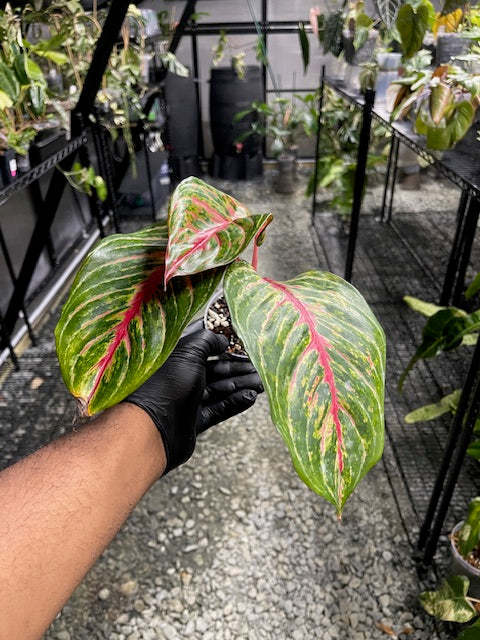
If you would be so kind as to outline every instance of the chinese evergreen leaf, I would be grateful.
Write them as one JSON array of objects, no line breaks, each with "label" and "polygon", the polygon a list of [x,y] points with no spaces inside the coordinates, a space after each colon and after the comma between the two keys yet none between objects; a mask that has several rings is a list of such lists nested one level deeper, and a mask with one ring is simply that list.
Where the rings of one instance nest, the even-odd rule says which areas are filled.
[{"label": "chinese evergreen leaf", "polygon": [[472,604],[468,601],[467,596],[469,585],[469,579],[465,576],[455,575],[443,580],[437,591],[426,591],[421,593],[419,597],[420,603],[427,613],[443,621],[458,622],[467,622],[473,618],[476,614],[475,609]]},{"label": "chinese evergreen leaf", "polygon": [[452,91],[446,83],[439,82],[441,83],[431,88],[430,103],[430,110],[432,119],[435,125],[438,125],[444,117],[452,101],[453,97]]},{"label": "chinese evergreen leaf", "polygon": [[191,177],[182,181],[176,188],[170,200],[168,216],[168,225],[169,237],[166,257],[165,284],[174,276],[196,273],[230,263],[241,254],[255,237],[263,231],[273,218],[271,214],[253,215],[239,202],[232,197],[214,188],[198,178]]},{"label": "chinese evergreen leaf", "polygon": [[78,400],[82,414],[91,415],[119,402],[146,380],[166,359],[176,344],[185,326],[205,305],[219,283],[224,269],[213,269],[200,274],[176,278],[164,288],[164,264],[168,230],[163,222],[133,234],[113,235],[101,240],[87,257],[77,275],[55,331],[57,352],[63,377],[68,389]]},{"label": "chinese evergreen leaf", "polygon": [[456,348],[464,342],[467,335],[477,332],[480,328],[480,309],[469,314],[461,309],[454,307],[447,307],[440,310],[429,317],[422,333],[423,340],[400,377],[399,387],[400,391],[408,374],[415,364],[421,359],[425,359],[434,357],[443,351],[450,351]]},{"label": "chinese evergreen leaf", "polygon": [[468,301],[470,299],[480,291],[480,272],[479,272],[467,288],[465,292],[465,297]]},{"label": "chinese evergreen leaf", "polygon": [[294,466],[301,479],[312,489],[333,504],[340,514],[346,500],[363,476],[379,459],[382,453],[384,421],[383,406],[385,359],[385,337],[381,327],[363,298],[354,287],[331,273],[311,271],[283,283],[259,277],[250,265],[240,260],[230,265],[225,272],[224,291],[234,325],[261,377],[269,399],[272,419],[289,449]]},{"label": "chinese evergreen leaf", "polygon": [[427,302],[412,296],[404,296],[403,300],[405,301],[412,310],[416,311],[426,317],[430,317],[439,311],[447,307],[437,305],[433,303]]}]

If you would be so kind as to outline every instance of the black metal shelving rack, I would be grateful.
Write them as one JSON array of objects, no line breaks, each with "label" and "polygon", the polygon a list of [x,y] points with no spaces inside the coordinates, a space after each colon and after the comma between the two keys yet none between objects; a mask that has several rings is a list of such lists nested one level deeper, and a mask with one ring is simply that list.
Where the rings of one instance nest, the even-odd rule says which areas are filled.
[{"label": "black metal shelving rack", "polygon": [[[445,153],[441,159],[436,158],[425,146],[422,138],[413,132],[411,124],[406,122],[391,123],[386,109],[381,105],[375,105],[375,96],[369,91],[363,96],[338,85],[326,77],[323,68],[320,82],[319,121],[316,162],[318,158],[321,114],[324,88],[329,86],[362,111],[363,119],[357,161],[355,188],[345,269],[345,278],[350,281],[353,268],[361,205],[361,190],[364,184],[366,163],[369,147],[371,120],[375,119],[392,132],[392,139],[379,223],[392,223],[392,208],[398,150],[401,141],[462,190],[457,214],[454,240],[451,248],[439,303],[443,306],[461,303],[466,273],[480,212],[480,159],[470,157],[455,149]],[[433,560],[450,503],[474,429],[475,423],[480,414],[480,341],[478,341],[470,362],[456,413],[452,421],[427,509],[421,527],[414,555],[420,570],[426,570]],[[316,200],[314,195],[312,209],[312,225],[314,221]]]},{"label": "black metal shelving rack", "polygon": [[[70,171],[77,152],[84,166],[90,166],[88,147],[89,116],[94,112],[95,99],[103,77],[110,55],[127,12],[131,0],[112,0],[88,70],[80,97],[71,115],[72,140],[48,159],[0,190],[0,206],[15,194],[33,184],[54,167],[58,166],[64,171]],[[35,337],[25,307],[25,297],[42,251],[49,246],[50,231],[56,215],[67,181],[62,171],[53,171],[44,198],[39,197],[37,189],[36,208],[37,220],[30,238],[27,250],[18,274],[16,275],[6,241],[0,226],[0,248],[3,252],[8,272],[13,284],[13,290],[4,315],[0,313],[0,334],[1,346],[7,349],[15,366],[19,364],[11,340],[12,333],[19,317],[24,319],[30,338],[34,343]],[[100,166],[111,196],[108,200],[109,216],[115,230],[119,231],[111,163],[102,138],[93,128],[92,132]],[[174,52],[179,42],[189,18],[194,9],[196,0],[188,0],[169,49]],[[101,237],[105,235],[104,212],[96,197],[92,194],[89,198],[92,217],[98,224]]]}]

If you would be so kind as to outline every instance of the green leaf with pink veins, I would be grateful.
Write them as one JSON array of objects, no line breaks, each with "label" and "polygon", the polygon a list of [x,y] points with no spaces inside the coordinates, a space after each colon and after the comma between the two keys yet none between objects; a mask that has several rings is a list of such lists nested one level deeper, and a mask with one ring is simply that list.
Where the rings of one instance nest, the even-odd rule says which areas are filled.
[{"label": "green leaf with pink veins", "polygon": [[340,515],[346,500],[365,474],[381,457],[384,443],[384,388],[386,349],[383,329],[363,297],[353,286],[334,274],[318,271],[309,271],[283,283],[260,277],[245,261],[239,260],[227,267],[224,278],[224,289],[233,324],[262,379],[269,400],[272,419],[290,451],[294,467],[302,480],[312,489],[333,504]]},{"label": "green leaf with pink veins", "polygon": [[270,214],[251,214],[247,208],[231,196],[194,177],[189,177],[181,182],[176,188],[170,201],[168,215],[168,230],[169,234],[165,268],[165,285],[174,276],[192,274],[228,264],[237,258],[254,239],[256,245],[261,244],[264,230],[274,217]]}]

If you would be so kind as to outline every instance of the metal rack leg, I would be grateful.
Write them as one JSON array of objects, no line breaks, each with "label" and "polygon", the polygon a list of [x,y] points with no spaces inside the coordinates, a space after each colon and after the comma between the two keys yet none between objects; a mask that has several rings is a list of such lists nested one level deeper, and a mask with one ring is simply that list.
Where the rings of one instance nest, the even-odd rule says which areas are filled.
[{"label": "metal rack leg", "polygon": [[360,134],[357,163],[355,175],[354,194],[351,217],[349,237],[345,270],[345,280],[351,281],[360,212],[362,201],[365,179],[371,128],[372,112],[375,96],[375,92],[371,90],[367,90],[365,96],[365,103],[363,109],[362,127]]},{"label": "metal rack leg", "polygon": [[313,226],[316,208],[316,195],[318,175],[319,150],[320,144],[322,122],[322,115],[324,95],[324,88],[325,66],[323,65],[321,69],[320,77],[318,106],[317,119],[317,128],[315,152],[315,159],[313,191],[311,222]]},{"label": "metal rack leg", "polygon": [[5,323],[3,316],[0,311],[0,332],[2,343],[5,343],[9,351],[11,359],[16,369],[18,370],[20,369],[19,362],[10,339],[10,336]]},{"label": "metal rack leg", "polygon": [[463,388],[458,407],[451,426],[448,439],[427,510],[420,532],[414,558],[426,567],[431,563],[435,552],[449,505],[473,431],[480,409],[480,341],[478,341],[473,355]]},{"label": "metal rack leg", "polygon": [[[3,232],[0,227],[0,247],[3,253],[8,272],[15,290],[16,287],[17,279],[9,251],[4,237]],[[36,338],[27,313],[23,300],[20,307],[29,337],[34,346],[36,343]],[[5,322],[2,315],[1,321],[3,326]],[[9,332],[4,325],[8,336],[9,336]]]},{"label": "metal rack leg", "polygon": [[[5,317],[6,330],[11,332],[17,320],[19,312],[23,307],[26,294],[39,258],[43,250],[66,185],[66,179],[61,171],[54,171],[44,200],[43,215],[37,220],[27,248],[25,256],[17,278],[14,290],[9,302]],[[68,156],[60,163],[63,170],[70,170],[73,163],[73,154]]]},{"label": "metal rack leg", "polygon": [[399,142],[397,136],[392,136],[385,180],[382,203],[379,218],[380,223],[385,221],[385,210],[387,203],[387,196],[390,195],[389,202],[389,209],[393,200],[393,195],[392,174],[394,182],[396,167],[396,159],[398,156],[398,152]]},{"label": "metal rack leg", "polygon": [[457,306],[461,304],[464,291],[466,273],[468,266],[480,212],[480,203],[477,199],[471,198],[467,213],[461,247],[460,259],[457,271],[457,277],[452,298],[452,303]]},{"label": "metal rack leg", "polygon": [[455,282],[457,265],[461,254],[461,250],[462,238],[464,234],[464,228],[466,221],[466,213],[470,197],[466,191],[462,191],[457,211],[456,222],[456,229],[450,253],[439,303],[442,307],[450,304],[452,292]]}]

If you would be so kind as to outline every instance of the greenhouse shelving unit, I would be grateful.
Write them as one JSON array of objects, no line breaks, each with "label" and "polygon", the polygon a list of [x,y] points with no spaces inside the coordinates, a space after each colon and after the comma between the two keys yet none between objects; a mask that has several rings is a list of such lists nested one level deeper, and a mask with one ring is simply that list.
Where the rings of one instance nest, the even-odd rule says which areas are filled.
[{"label": "greenhouse shelving unit", "polygon": [[[456,216],[456,228],[443,281],[439,304],[443,306],[461,305],[466,276],[480,211],[480,159],[469,155],[457,148],[446,152],[441,159],[436,158],[426,147],[423,139],[413,132],[410,122],[390,122],[389,115],[381,101],[375,105],[375,93],[367,90],[365,97],[340,85],[326,77],[323,68],[320,83],[317,159],[320,146],[321,128],[320,124],[324,88],[329,86],[362,111],[362,127],[358,150],[354,197],[351,215],[345,270],[345,279],[351,280],[360,218],[361,203],[369,145],[371,120],[375,119],[391,132],[392,140],[385,179],[382,204],[378,222],[388,224],[395,228],[392,211],[399,144],[403,143],[413,150],[462,191]],[[435,482],[421,527],[414,555],[420,567],[427,568],[433,560],[448,509],[473,432],[476,421],[480,413],[480,342],[477,341],[463,385],[458,407],[450,427]],[[394,229],[398,236],[425,273],[428,271],[421,259],[408,245],[408,239],[402,237],[399,229]],[[312,223],[315,228],[316,197],[314,193],[312,208]]]}]

